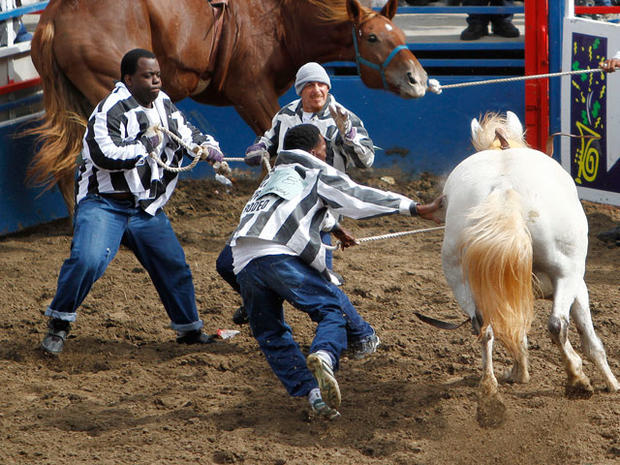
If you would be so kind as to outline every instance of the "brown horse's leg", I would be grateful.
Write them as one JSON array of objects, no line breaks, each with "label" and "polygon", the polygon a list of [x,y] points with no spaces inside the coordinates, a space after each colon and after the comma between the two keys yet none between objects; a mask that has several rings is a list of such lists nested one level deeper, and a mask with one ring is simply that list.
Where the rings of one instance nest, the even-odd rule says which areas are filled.
[{"label": "brown horse's leg", "polygon": [[[231,99],[234,103],[235,108],[238,113],[257,135],[261,135],[271,127],[271,123],[274,116],[280,108],[275,90],[272,93],[263,91],[260,95],[260,98],[247,92],[239,93],[236,100],[232,94]],[[266,88],[270,88],[266,83]]]}]

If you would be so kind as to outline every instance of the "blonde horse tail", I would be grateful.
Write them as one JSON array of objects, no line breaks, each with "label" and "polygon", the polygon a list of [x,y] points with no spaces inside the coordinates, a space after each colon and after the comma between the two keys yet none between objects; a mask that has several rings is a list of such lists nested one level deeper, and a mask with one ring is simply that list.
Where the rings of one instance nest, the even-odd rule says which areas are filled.
[{"label": "blonde horse tail", "polygon": [[45,113],[39,126],[25,131],[25,135],[35,135],[38,149],[28,167],[25,178],[30,186],[44,187],[46,191],[58,184],[70,214],[73,214],[74,198],[74,179],[77,159],[82,147],[82,140],[86,125],[86,119],[90,105],[60,69],[54,55],[53,45],[55,32],[54,23],[50,18],[37,26],[32,45],[32,60],[42,80]]},{"label": "blonde horse tail", "polygon": [[519,359],[524,350],[523,343],[533,321],[533,309],[532,268],[533,254],[531,236],[523,218],[520,195],[512,189],[493,191],[483,203],[473,209],[468,216],[470,226],[463,231],[461,246],[462,267],[471,290],[477,308],[482,318],[482,335],[490,324],[495,337],[502,342],[515,359]]}]

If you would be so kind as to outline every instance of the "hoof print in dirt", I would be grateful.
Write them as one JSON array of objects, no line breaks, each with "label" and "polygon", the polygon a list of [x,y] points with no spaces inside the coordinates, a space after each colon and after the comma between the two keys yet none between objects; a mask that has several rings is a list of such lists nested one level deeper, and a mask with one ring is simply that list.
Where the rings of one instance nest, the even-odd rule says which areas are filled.
[{"label": "hoof print in dirt", "polygon": [[567,398],[572,399],[587,399],[591,398],[594,392],[592,387],[588,382],[587,386],[586,384],[571,385],[566,385],[565,390],[565,394]]},{"label": "hoof print in dirt", "polygon": [[506,407],[500,396],[492,396],[478,399],[477,418],[478,425],[483,428],[498,428],[504,424],[506,420]]}]

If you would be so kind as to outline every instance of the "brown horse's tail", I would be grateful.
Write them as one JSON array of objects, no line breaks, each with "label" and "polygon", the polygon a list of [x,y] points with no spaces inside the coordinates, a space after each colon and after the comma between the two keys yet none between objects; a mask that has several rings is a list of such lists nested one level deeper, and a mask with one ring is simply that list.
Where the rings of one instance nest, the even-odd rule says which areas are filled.
[{"label": "brown horse's tail", "polygon": [[482,329],[480,334],[484,334],[486,328],[490,323],[495,337],[502,342],[515,359],[520,359],[525,349],[523,344],[533,318],[533,302],[532,273],[533,253],[531,237],[524,220],[519,194],[511,189],[493,191],[484,202],[472,210],[468,216],[471,222],[469,227],[464,229],[461,244],[462,265],[478,310],[482,317]]},{"label": "brown horse's tail", "polygon": [[24,135],[36,135],[38,149],[28,167],[26,179],[29,185],[43,186],[47,190],[58,184],[60,190],[71,215],[74,207],[74,180],[77,158],[80,152],[89,109],[89,105],[84,96],[77,90],[60,69],[54,56],[53,45],[55,30],[53,20],[48,20],[38,26],[33,39],[33,62],[42,80],[45,113],[39,126],[26,131]]}]

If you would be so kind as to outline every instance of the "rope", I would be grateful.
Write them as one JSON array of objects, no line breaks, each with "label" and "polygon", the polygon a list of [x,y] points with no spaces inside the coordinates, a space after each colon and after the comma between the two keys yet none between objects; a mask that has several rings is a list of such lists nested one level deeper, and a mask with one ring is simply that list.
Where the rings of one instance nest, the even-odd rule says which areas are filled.
[{"label": "rope", "polygon": [[200,156],[195,156],[190,164],[186,166],[180,167],[172,167],[167,165],[152,151],[149,155],[157,164],[165,170],[168,171],[177,173],[180,172],[188,171],[194,168],[200,159]]},{"label": "rope", "polygon": [[[185,167],[173,168],[163,164],[154,154],[150,154],[152,158],[154,158],[157,163],[165,169],[175,172],[191,170],[196,165],[200,158],[199,156],[195,156],[191,164]],[[175,134],[162,126],[157,126],[156,129],[164,133],[183,147],[191,154],[193,154],[193,149]],[[234,157],[224,157],[221,162],[245,162],[244,158]],[[263,157],[262,162],[267,172],[270,172],[272,168],[267,157]],[[215,163],[213,167],[217,170]]]},{"label": "rope", "polygon": [[186,144],[177,136],[166,128],[162,126],[158,125],[155,129],[159,131],[164,133],[174,140],[187,150],[189,154],[193,155],[193,160],[189,165],[180,167],[172,167],[167,165],[153,152],[149,153],[149,156],[161,167],[166,171],[175,172],[175,173],[188,171],[194,168],[200,160],[200,156],[194,153],[190,147]]},{"label": "rope", "polygon": [[561,76],[563,75],[584,74],[599,72],[606,72],[598,67],[593,69],[568,71],[544,74],[497,79],[478,81],[467,82],[444,85],[439,85],[439,90],[463,87],[474,86],[507,82],[511,82],[525,80],[537,79]]},{"label": "rope", "polygon": [[[436,227],[421,229],[399,232],[380,235],[356,239],[356,241],[359,245],[361,243],[379,240],[395,238],[403,236],[421,233],[436,231],[445,229],[445,226]],[[340,246],[340,240],[335,245],[331,246],[323,243],[326,249],[331,250],[337,250]]]}]

